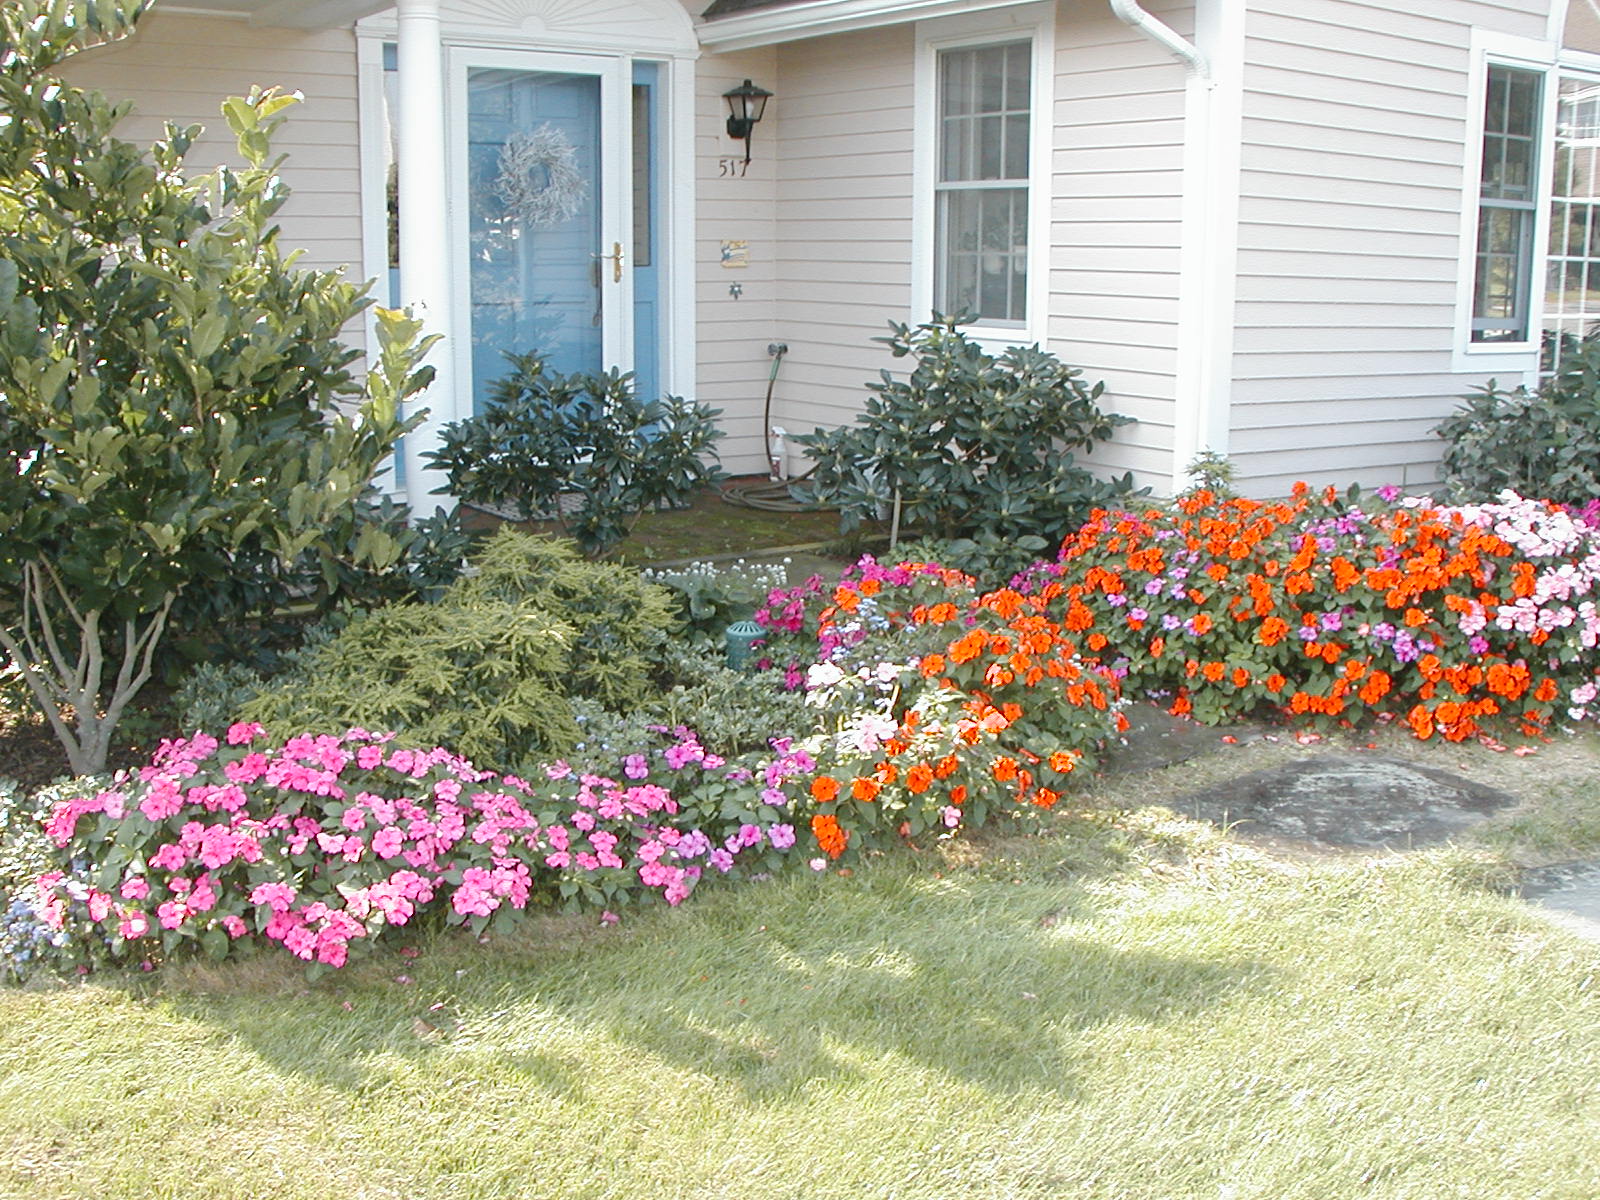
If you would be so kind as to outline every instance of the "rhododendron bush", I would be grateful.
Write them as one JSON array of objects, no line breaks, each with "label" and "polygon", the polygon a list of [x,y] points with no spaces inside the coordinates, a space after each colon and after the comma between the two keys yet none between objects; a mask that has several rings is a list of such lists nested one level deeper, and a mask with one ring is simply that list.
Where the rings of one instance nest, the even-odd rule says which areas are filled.
[{"label": "rhododendron bush", "polygon": [[1506,493],[1497,503],[1451,507],[1381,489],[1374,495],[1311,494],[1302,484],[1287,502],[1265,503],[1198,492],[1165,509],[1097,513],[1064,547],[1058,563],[1031,572],[1032,588],[1057,591],[1052,612],[1138,694],[1163,698],[1173,711],[1209,722],[1244,717],[1268,707],[1321,723],[1351,724],[1379,714],[1404,721],[1417,736],[1462,740],[1499,726],[1537,735],[1562,719],[1581,720],[1595,713],[1600,664],[1600,531],[1583,514]]}]

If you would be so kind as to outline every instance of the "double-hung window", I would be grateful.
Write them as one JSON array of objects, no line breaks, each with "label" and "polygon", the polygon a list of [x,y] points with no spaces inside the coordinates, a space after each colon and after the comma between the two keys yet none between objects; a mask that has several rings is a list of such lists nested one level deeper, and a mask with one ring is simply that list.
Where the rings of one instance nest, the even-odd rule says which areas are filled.
[{"label": "double-hung window", "polygon": [[1553,176],[1545,312],[1544,370],[1555,369],[1562,354],[1577,341],[1600,332],[1600,76],[1564,74],[1560,80],[1553,144]]},{"label": "double-hung window", "polygon": [[1540,144],[1544,73],[1491,62],[1487,70],[1470,335],[1473,344],[1527,343],[1531,338],[1532,279],[1543,157]]},{"label": "double-hung window", "polygon": [[942,314],[966,313],[983,326],[1023,328],[1028,321],[1030,184],[1033,132],[1033,46],[1027,39],[994,44],[938,50],[936,61],[937,113],[934,192],[933,307]]}]

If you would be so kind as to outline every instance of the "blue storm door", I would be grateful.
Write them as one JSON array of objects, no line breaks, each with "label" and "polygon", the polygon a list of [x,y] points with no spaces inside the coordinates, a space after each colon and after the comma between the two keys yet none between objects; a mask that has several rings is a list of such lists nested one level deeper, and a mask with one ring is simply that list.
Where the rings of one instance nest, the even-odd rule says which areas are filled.
[{"label": "blue storm door", "polygon": [[[452,54],[453,256],[456,264],[455,309],[452,320],[459,380],[470,381],[473,412],[480,411],[509,366],[506,354],[539,351],[560,373],[637,369],[642,392],[655,388],[658,375],[654,317],[658,275],[645,226],[647,269],[635,269],[635,243],[639,222],[655,210],[654,79],[624,59],[457,48]],[[634,129],[636,112],[647,127]]]}]

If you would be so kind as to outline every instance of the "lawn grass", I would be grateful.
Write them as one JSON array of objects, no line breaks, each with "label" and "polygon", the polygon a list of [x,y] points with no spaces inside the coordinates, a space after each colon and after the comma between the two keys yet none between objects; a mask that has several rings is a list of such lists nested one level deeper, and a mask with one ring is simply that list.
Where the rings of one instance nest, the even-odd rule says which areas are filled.
[{"label": "lawn grass", "polygon": [[[606,930],[585,919],[544,919],[485,948],[459,937],[432,939],[414,961],[389,951],[312,987],[279,959],[38,991],[0,990],[0,1195],[35,1197],[697,1197],[1029,1197],[1206,1198],[1591,1198],[1600,1193],[1600,952],[1481,884],[1496,872],[1481,850],[1299,861],[1271,857],[1155,810],[1064,816],[1043,834],[885,858],[844,877],[797,876],[705,892],[679,911],[651,910]],[[1111,786],[1149,793],[1148,778]]]}]

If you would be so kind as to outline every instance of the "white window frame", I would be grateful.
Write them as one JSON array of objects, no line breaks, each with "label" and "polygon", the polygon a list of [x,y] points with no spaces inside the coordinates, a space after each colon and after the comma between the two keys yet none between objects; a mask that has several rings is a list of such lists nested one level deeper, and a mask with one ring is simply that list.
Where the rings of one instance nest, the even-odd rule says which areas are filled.
[{"label": "white window frame", "polygon": [[937,217],[935,191],[938,180],[938,56],[941,51],[977,48],[1026,40],[1031,44],[1031,109],[1028,175],[1026,316],[1021,325],[974,324],[963,327],[967,335],[990,350],[1045,342],[1048,326],[1052,152],[1054,141],[1055,6],[1045,2],[918,23],[914,98],[911,324],[927,322],[933,314]]},{"label": "white window frame", "polygon": [[[1552,139],[1558,96],[1557,49],[1548,42],[1474,30],[1471,45],[1471,71],[1467,98],[1468,124],[1465,151],[1453,359],[1454,372],[1498,375],[1503,382],[1533,381],[1537,379],[1547,270],[1552,173]],[[1524,341],[1484,343],[1472,341],[1474,290],[1476,278],[1487,84],[1490,67],[1503,67],[1538,74],[1542,79],[1539,124],[1536,136],[1538,151],[1527,316],[1529,336]]]}]

